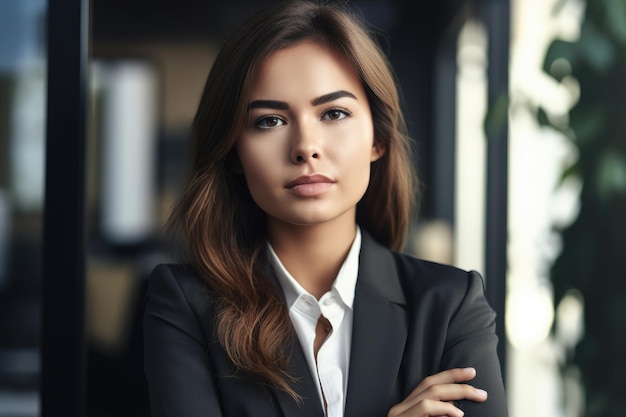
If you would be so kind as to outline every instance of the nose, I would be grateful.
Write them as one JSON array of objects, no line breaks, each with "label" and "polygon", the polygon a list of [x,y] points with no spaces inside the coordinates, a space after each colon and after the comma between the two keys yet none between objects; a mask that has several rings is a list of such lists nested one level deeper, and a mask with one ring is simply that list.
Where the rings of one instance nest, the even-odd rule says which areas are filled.
[{"label": "nose", "polygon": [[296,164],[300,164],[320,159],[322,155],[319,132],[317,132],[315,126],[301,124],[298,129],[294,132],[292,149],[291,152],[291,161]]},{"label": "nose", "polygon": [[318,159],[320,155],[316,152],[310,153],[310,157],[308,152],[302,152],[301,153],[297,153],[295,158],[295,162],[300,163],[304,162],[310,159]]}]

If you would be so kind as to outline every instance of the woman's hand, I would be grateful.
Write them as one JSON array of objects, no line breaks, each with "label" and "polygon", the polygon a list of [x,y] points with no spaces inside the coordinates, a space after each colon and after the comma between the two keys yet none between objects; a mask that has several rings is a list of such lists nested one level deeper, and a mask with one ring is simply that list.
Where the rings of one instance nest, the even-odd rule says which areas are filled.
[{"label": "woman's hand", "polygon": [[388,417],[434,417],[439,416],[462,417],[465,413],[454,405],[454,401],[467,400],[482,402],[487,399],[487,392],[467,384],[460,384],[471,380],[476,376],[476,370],[472,368],[456,368],[437,373],[426,378],[416,387],[406,399],[392,408],[388,413]]}]

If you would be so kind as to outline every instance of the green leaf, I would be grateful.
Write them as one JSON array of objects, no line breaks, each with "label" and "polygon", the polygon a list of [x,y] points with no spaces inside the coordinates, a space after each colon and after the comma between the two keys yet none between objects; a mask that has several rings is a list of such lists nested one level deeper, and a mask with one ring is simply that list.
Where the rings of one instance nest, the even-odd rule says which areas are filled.
[{"label": "green leaf", "polygon": [[576,178],[580,178],[581,177],[580,166],[579,161],[577,160],[566,168],[564,170],[561,174],[557,183],[557,187],[563,185],[564,181],[572,177]]},{"label": "green leaf", "polygon": [[594,69],[600,73],[607,73],[615,61],[616,52],[614,46],[611,42],[593,23],[586,21],[582,26],[580,39],[577,44],[578,54]]},{"label": "green leaf", "polygon": [[589,109],[589,111],[578,113],[576,117],[572,117],[570,121],[571,126],[575,133],[576,142],[580,147],[584,147],[590,144],[600,133],[604,127],[607,119],[606,113],[601,110],[596,109],[594,110]]},{"label": "green leaf", "polygon": [[577,45],[577,44],[572,43],[561,40],[555,40],[549,47],[544,61],[543,70],[554,77],[559,81],[561,81],[559,73],[553,73],[553,66],[555,62],[560,59],[564,59],[569,62],[571,66],[574,66],[578,58],[579,51]]},{"label": "green leaf", "polygon": [[490,137],[496,134],[506,123],[508,119],[509,99],[507,92],[503,92],[495,99],[485,118],[484,127],[487,137]]},{"label": "green leaf", "polygon": [[548,126],[552,127],[552,123],[551,123],[547,114],[543,108],[539,107],[537,110],[536,118],[539,124],[539,125],[543,127]]},{"label": "green leaf", "polygon": [[600,157],[597,178],[597,191],[600,198],[607,199],[615,195],[622,194],[626,194],[626,159],[615,150],[607,149]]},{"label": "green leaf", "polygon": [[606,0],[606,18],[607,28],[616,40],[622,44],[622,46],[626,47],[626,1],[622,0]]}]

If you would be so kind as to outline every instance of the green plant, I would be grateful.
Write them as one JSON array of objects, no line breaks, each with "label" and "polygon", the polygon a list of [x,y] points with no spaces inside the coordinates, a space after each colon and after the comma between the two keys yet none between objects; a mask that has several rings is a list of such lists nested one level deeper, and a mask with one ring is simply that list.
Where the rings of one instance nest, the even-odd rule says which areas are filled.
[{"label": "green plant", "polygon": [[551,274],[556,304],[570,288],[582,291],[585,304],[584,322],[585,336],[565,362],[564,369],[572,363],[579,368],[585,392],[585,416],[590,417],[626,416],[626,396],[622,390],[626,387],[626,0],[588,0],[582,25],[580,37],[576,42],[554,41],[547,52],[544,69],[559,81],[568,76],[574,77],[580,85],[580,99],[570,112],[568,121],[556,120],[540,109],[538,116],[540,122],[563,132],[577,148],[579,156],[576,162],[563,173],[563,179],[576,175],[582,182],[579,215],[572,224],[560,231],[563,243],[562,251],[552,267]]}]

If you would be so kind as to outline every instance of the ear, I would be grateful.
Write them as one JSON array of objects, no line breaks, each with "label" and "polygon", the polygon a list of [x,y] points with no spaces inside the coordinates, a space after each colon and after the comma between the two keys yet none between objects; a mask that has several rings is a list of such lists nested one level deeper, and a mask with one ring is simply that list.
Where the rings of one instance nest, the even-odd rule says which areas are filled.
[{"label": "ear", "polygon": [[381,158],[385,153],[385,148],[379,143],[374,143],[372,147],[371,159],[369,161],[374,162]]}]

